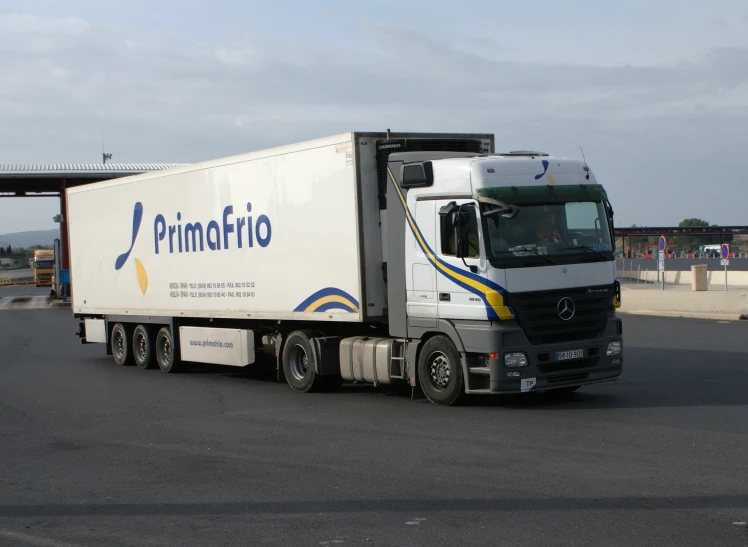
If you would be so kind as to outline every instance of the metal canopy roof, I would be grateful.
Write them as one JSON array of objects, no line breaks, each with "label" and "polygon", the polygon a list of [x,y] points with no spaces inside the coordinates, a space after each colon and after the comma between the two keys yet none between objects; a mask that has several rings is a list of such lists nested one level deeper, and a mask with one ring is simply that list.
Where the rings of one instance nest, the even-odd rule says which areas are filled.
[{"label": "metal canopy roof", "polygon": [[188,164],[174,163],[157,163],[125,164],[111,163],[109,164],[14,164],[0,165],[0,193],[20,196],[38,194],[56,194],[60,192],[62,187],[78,186],[104,180],[138,174],[151,171],[155,171],[181,167]]},{"label": "metal canopy roof", "polygon": [[76,176],[86,173],[99,173],[103,172],[110,173],[130,174],[181,167],[186,164],[165,163],[124,164],[111,163],[113,164],[34,164],[28,165],[18,164],[0,165],[0,177],[8,175],[18,174],[27,176],[37,174],[43,175],[52,174],[64,175],[68,174]]}]

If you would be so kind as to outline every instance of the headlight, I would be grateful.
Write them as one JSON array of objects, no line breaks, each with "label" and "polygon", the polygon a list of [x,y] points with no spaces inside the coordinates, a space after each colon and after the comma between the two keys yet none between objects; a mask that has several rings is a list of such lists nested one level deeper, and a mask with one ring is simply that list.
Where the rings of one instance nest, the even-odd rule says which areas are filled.
[{"label": "headlight", "polygon": [[622,348],[622,341],[614,341],[609,343],[608,348],[607,346],[606,356],[617,356],[621,354]]},{"label": "headlight", "polygon": [[518,368],[527,366],[528,364],[526,355],[523,353],[509,353],[504,355],[504,363],[507,368]]}]

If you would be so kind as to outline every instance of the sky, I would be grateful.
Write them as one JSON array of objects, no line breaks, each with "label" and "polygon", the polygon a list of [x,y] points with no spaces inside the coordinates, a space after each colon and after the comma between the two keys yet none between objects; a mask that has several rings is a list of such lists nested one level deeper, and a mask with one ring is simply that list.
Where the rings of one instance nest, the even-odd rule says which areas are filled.
[{"label": "sky", "polygon": [[[490,2],[426,0],[335,3],[331,2],[219,0],[205,1],[0,1],[0,163],[100,163],[103,143],[115,162],[196,162],[354,130],[484,132],[496,134],[496,150],[538,149],[554,156],[580,158],[582,146],[588,163],[609,194],[616,213],[616,225],[673,225],[685,218],[700,217],[714,224],[748,224],[748,187],[743,166],[748,137],[748,5],[745,0],[674,0]],[[60,209],[57,199],[4,199],[0,199],[0,233],[55,228],[52,218]]]}]

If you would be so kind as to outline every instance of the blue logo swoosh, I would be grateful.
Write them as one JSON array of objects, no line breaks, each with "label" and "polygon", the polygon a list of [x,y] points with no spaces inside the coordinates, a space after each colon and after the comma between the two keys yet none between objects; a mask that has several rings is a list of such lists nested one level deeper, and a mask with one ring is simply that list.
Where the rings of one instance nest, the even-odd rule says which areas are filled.
[{"label": "blue logo swoosh", "polygon": [[546,160],[542,160],[542,164],[544,169],[542,173],[534,176],[535,180],[539,180],[541,178],[545,175],[547,171],[549,166],[549,162]]},{"label": "blue logo swoosh", "polygon": [[128,259],[133,247],[138,234],[142,219],[143,211],[143,207],[141,202],[137,202],[135,205],[133,215],[133,220],[132,239],[130,247],[127,252],[120,255],[117,259],[115,265],[115,270],[118,270],[122,268]]}]

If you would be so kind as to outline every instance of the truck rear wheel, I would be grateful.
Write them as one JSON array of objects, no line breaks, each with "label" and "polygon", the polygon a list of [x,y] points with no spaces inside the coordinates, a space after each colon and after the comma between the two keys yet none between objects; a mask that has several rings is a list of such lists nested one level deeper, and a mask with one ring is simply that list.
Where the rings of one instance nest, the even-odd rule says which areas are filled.
[{"label": "truck rear wheel", "polygon": [[130,339],[128,331],[129,330],[124,324],[118,323],[113,326],[110,343],[112,353],[115,363],[122,366],[128,366],[133,364],[132,352],[130,350]]},{"label": "truck rear wheel", "polygon": [[133,357],[136,365],[142,369],[150,369],[155,367],[156,363],[155,355],[153,349],[153,339],[151,330],[146,325],[138,325],[134,330],[132,347]]},{"label": "truck rear wheel", "polygon": [[320,389],[324,383],[324,379],[316,374],[316,362],[311,341],[311,332],[295,331],[289,335],[284,344],[282,355],[282,366],[285,377],[292,390],[300,392],[308,392]]},{"label": "truck rear wheel", "polygon": [[427,399],[433,403],[441,405],[452,405],[458,402],[464,395],[462,367],[459,353],[453,343],[444,336],[435,336],[427,341],[421,351],[418,363],[418,375],[420,387]]},{"label": "truck rear wheel", "polygon": [[172,333],[169,327],[164,327],[159,330],[156,339],[155,350],[157,362],[159,367],[163,372],[170,373],[180,372],[182,369],[182,364],[179,356],[175,352],[175,346]]}]

